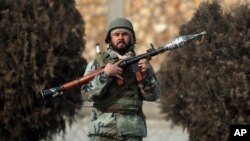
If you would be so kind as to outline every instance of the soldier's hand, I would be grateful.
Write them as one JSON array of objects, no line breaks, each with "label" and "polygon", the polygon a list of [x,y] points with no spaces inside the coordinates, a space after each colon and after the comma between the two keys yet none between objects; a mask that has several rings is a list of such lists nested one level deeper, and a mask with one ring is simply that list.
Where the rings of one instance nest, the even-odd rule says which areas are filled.
[{"label": "soldier's hand", "polygon": [[139,66],[140,70],[144,76],[147,72],[147,69],[149,65],[149,61],[146,59],[141,59],[138,63],[138,68]]},{"label": "soldier's hand", "polygon": [[120,79],[123,79],[122,75],[123,71],[123,69],[118,66],[123,60],[119,60],[119,61],[113,64],[109,63],[105,66],[104,71],[109,77],[116,77]]}]

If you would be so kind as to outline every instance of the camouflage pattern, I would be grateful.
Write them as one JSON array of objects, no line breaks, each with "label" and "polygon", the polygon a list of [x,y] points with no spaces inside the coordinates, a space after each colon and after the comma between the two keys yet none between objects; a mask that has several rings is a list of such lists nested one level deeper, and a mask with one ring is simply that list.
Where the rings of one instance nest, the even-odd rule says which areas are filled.
[{"label": "camouflage pattern", "polygon": [[[102,137],[112,138],[116,140],[129,140],[130,137],[132,141],[133,140],[141,140],[142,138],[147,136],[147,129],[144,115],[142,111],[143,100],[154,101],[158,99],[160,94],[160,87],[153,70],[151,66],[149,66],[147,72],[142,81],[136,81],[134,74],[129,67],[125,69],[123,75],[124,79],[124,83],[121,87],[116,83],[116,79],[112,77],[107,77],[106,73],[102,73],[94,78],[91,82],[81,87],[81,92],[83,97],[89,101],[93,101],[94,105],[93,109],[90,115],[89,128],[89,133],[90,139],[95,140]],[[103,65],[108,62],[113,62],[118,60],[121,56],[117,55],[113,50],[107,50],[109,51],[100,55],[95,61],[91,61],[86,68],[85,75]],[[123,56],[129,55],[130,57],[136,54],[129,52]]]}]

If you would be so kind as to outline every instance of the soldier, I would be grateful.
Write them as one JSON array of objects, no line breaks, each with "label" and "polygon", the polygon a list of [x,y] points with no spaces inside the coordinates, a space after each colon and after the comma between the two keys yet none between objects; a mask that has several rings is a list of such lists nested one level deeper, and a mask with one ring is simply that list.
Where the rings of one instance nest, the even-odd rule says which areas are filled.
[{"label": "soldier", "polygon": [[143,100],[150,101],[155,101],[159,98],[160,92],[160,87],[152,67],[149,62],[145,59],[140,60],[138,63],[123,69],[118,66],[124,59],[135,56],[134,46],[135,48],[136,39],[132,23],[128,20],[124,18],[117,18],[109,24],[105,40],[108,46],[107,52],[102,52],[97,55],[96,59],[88,64],[84,75],[86,75],[97,68],[104,67],[104,71],[87,84],[82,86],[81,92],[86,99],[93,102],[93,109],[90,115],[89,128],[89,137],[91,141],[142,141],[142,138],[147,136],[147,130],[145,118],[142,110]]}]

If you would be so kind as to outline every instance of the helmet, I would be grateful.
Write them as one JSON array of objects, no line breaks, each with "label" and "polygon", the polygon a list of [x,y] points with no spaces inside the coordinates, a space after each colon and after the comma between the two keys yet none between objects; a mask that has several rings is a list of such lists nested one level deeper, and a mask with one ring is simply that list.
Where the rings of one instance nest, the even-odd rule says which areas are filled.
[{"label": "helmet", "polygon": [[133,38],[132,36],[133,42],[134,44],[136,41],[135,32],[134,32],[132,23],[128,20],[124,18],[118,18],[112,21],[111,22],[108,26],[108,29],[106,35],[105,42],[108,43],[109,43],[110,34],[113,29],[120,28],[124,28],[128,29],[132,32]]}]

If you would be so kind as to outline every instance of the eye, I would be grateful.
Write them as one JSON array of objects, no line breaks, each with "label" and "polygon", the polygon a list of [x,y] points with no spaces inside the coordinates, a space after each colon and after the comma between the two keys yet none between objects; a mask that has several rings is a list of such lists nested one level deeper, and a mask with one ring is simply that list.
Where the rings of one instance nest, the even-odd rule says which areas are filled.
[{"label": "eye", "polygon": [[123,32],[122,34],[123,36],[127,36],[130,35],[126,32]]},{"label": "eye", "polygon": [[121,34],[119,33],[113,33],[112,36],[119,36]]}]

